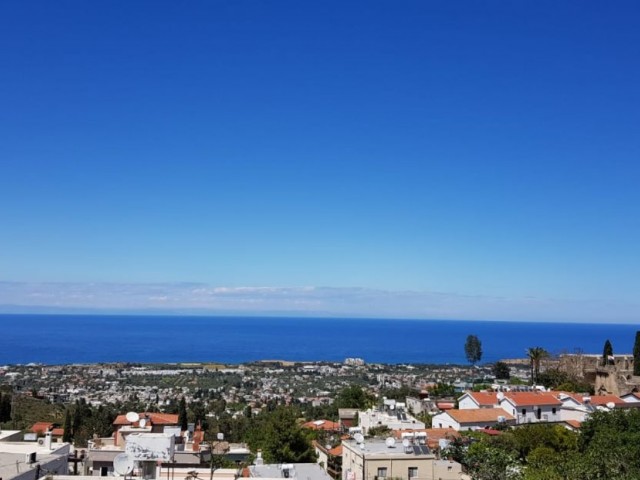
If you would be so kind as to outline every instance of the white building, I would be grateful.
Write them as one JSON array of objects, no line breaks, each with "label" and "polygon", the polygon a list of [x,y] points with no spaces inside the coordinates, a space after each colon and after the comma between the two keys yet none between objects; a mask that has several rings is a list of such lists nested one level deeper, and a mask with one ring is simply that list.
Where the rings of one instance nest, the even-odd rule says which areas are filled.
[{"label": "white building", "polygon": [[516,419],[501,408],[482,408],[480,409],[452,409],[434,416],[432,419],[432,428],[449,428],[457,431],[472,430],[477,430],[494,427],[496,425],[502,423],[514,425]]},{"label": "white building", "polygon": [[372,409],[358,412],[359,425],[362,429],[364,434],[367,434],[371,428],[386,427],[391,430],[412,429],[423,429],[426,427],[424,423],[407,413],[405,404],[389,399],[385,399],[381,409]]},{"label": "white building", "polygon": [[457,480],[461,478],[461,465],[453,461],[437,459],[435,454],[430,451],[426,445],[413,445],[406,447],[400,442],[395,443],[379,439],[368,439],[361,443],[351,440],[343,441],[342,472],[342,480],[383,480],[387,479],[402,480]]},{"label": "white building", "polygon": [[[66,475],[68,471],[68,458],[71,444],[59,442],[52,442],[51,433],[37,441],[5,441],[0,438],[0,479],[5,480],[36,480],[47,474],[55,474]],[[1,434],[15,434],[15,431],[5,431]],[[5,437],[14,438],[16,435],[5,435]]]}]

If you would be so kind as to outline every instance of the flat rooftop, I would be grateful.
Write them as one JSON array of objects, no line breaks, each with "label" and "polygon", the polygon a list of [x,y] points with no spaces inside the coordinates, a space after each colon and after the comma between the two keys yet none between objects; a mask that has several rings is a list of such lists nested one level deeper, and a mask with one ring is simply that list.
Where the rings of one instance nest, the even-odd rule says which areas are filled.
[{"label": "flat rooftop", "polygon": [[[29,442],[21,449],[22,445],[12,444],[8,450],[4,448],[10,442],[2,442],[0,445],[0,478],[11,478],[24,472],[32,469],[35,464],[30,464],[26,462],[26,454],[36,453],[36,463],[45,464],[49,461],[57,459],[67,456],[69,444],[63,444],[66,448],[61,448],[53,451],[40,446],[35,442]],[[32,443],[40,449],[34,449]]]},{"label": "flat rooftop", "polygon": [[[293,468],[289,470],[289,479],[318,480],[332,480],[330,476],[326,473],[320,465],[316,463],[296,463],[290,464]],[[285,478],[282,467],[285,465],[279,464],[266,464],[262,465],[253,465],[249,467],[250,476],[266,479],[280,479]]]},{"label": "flat rooftop", "polygon": [[435,457],[426,445],[411,445],[405,449],[401,441],[397,441],[393,447],[388,447],[384,439],[365,439],[361,446],[354,440],[344,440],[342,445],[346,445],[356,452],[361,452],[366,456],[370,455],[375,456],[388,456],[397,457],[402,456],[406,457],[413,456],[424,457],[422,456]]}]

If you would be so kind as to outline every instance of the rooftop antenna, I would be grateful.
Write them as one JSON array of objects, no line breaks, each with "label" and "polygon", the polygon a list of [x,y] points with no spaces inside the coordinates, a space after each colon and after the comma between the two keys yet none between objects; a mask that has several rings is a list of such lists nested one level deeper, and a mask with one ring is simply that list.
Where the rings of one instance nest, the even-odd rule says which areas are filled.
[{"label": "rooftop antenna", "polygon": [[126,418],[128,422],[133,423],[138,422],[140,419],[139,414],[135,412],[131,411],[126,414]]},{"label": "rooftop antenna", "polygon": [[389,448],[394,448],[395,446],[396,441],[395,440],[393,437],[388,437],[387,439],[386,437],[385,443],[388,449]]},{"label": "rooftop antenna", "polygon": [[133,472],[134,466],[134,461],[132,457],[125,453],[121,453],[114,458],[113,463],[114,470],[117,474],[121,476],[125,476],[129,475]]}]

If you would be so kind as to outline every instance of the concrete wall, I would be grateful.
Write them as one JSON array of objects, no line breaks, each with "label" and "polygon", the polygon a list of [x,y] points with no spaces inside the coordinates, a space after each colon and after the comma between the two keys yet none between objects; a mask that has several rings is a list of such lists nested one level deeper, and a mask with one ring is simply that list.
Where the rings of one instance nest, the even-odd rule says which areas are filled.
[{"label": "concrete wall", "polygon": [[432,428],[451,428],[457,431],[460,429],[460,424],[456,421],[449,415],[445,412],[440,414],[439,414],[432,417]]},{"label": "concrete wall", "polygon": [[50,473],[64,475],[68,475],[68,459],[66,454],[52,459],[42,461],[38,461],[33,464],[28,466],[28,469],[22,471],[16,475],[11,477],[11,480],[38,480],[38,478]]}]

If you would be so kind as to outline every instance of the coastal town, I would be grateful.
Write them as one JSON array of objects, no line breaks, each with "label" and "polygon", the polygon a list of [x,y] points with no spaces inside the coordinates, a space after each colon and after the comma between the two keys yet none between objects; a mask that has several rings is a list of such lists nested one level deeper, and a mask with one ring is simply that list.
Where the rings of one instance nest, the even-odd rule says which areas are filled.
[{"label": "coastal town", "polygon": [[[131,476],[145,478],[216,478],[234,480],[239,477],[374,480],[389,478],[408,480],[443,480],[484,478],[467,455],[480,445],[539,425],[553,429],[554,435],[578,434],[583,424],[602,414],[640,411],[640,377],[633,375],[633,355],[566,355],[556,358],[506,359],[495,364],[446,365],[370,364],[359,358],[349,358],[341,362],[295,362],[272,360],[236,365],[212,364],[139,364],[7,365],[0,368],[0,439],[1,479],[37,480],[44,475],[65,480],[67,476]],[[525,476],[529,465],[513,462],[512,471]]]}]

